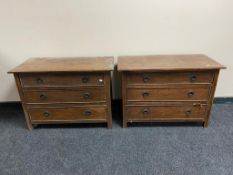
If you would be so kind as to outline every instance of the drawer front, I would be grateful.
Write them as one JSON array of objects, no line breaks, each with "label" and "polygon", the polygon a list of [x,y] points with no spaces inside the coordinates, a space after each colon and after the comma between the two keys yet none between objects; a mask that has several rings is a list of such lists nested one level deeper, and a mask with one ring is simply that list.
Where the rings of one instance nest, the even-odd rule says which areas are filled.
[{"label": "drawer front", "polygon": [[92,120],[105,120],[107,115],[106,108],[104,107],[65,107],[61,108],[51,107],[50,108],[46,107],[47,108],[34,108],[28,109],[28,111],[31,121],[49,121],[53,122],[58,121],[65,121],[72,120],[70,121],[81,120],[85,121]]},{"label": "drawer front", "polygon": [[54,73],[50,74],[21,74],[20,76],[20,80],[23,88],[32,87],[67,87],[86,86],[104,86],[104,74],[99,73],[95,73],[91,74],[92,73],[87,74],[77,73],[68,73],[64,74],[58,73],[57,74]]},{"label": "drawer front", "polygon": [[170,101],[177,100],[194,100],[207,101],[209,98],[209,88],[208,86],[202,87],[191,86],[189,87],[183,87],[183,88],[179,86],[180,87],[174,87],[154,88],[128,88],[127,93],[127,100],[130,101],[155,101],[172,100]]},{"label": "drawer front", "polygon": [[77,102],[94,102],[105,101],[106,97],[104,88],[84,88],[86,89],[72,90],[44,90],[46,91],[40,90],[36,91],[28,90],[24,91],[24,99],[26,103],[58,103]]},{"label": "drawer front", "polygon": [[206,106],[201,106],[203,107],[197,106],[147,106],[137,106],[131,107],[131,106],[126,108],[128,109],[126,110],[127,114],[127,118],[133,120],[147,120],[160,119],[158,118],[165,119],[201,119],[205,117],[206,111]]},{"label": "drawer front", "polygon": [[160,84],[174,84],[179,83],[177,84],[184,83],[212,83],[214,75],[214,72],[208,71],[204,71],[206,72],[156,72],[152,73],[148,72],[149,73],[143,72],[145,73],[129,72],[127,75],[127,84],[130,85],[141,85]]}]

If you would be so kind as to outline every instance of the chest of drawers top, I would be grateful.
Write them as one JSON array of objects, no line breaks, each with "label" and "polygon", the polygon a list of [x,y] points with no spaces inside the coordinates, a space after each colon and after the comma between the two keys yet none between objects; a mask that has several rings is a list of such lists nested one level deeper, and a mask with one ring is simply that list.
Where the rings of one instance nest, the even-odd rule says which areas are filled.
[{"label": "chest of drawers top", "polygon": [[139,56],[122,56],[118,57],[118,70],[121,71],[168,71],[175,70],[173,71],[198,70],[205,70],[218,69],[225,68],[225,67],[207,56],[199,54],[193,54],[191,55],[161,55]]},{"label": "chest of drawers top", "polygon": [[33,58],[29,59],[23,63],[8,72],[11,73],[25,73],[30,72],[28,73],[47,72],[90,72],[109,71],[113,70],[113,57],[70,57],[66,58],[62,57],[64,58]]}]

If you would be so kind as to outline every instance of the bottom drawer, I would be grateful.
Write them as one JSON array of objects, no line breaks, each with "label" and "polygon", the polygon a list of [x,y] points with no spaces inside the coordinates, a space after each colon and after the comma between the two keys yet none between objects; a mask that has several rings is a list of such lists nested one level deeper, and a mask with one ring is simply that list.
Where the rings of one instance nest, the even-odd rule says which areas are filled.
[{"label": "bottom drawer", "polygon": [[167,105],[168,106],[128,106],[126,110],[128,120],[137,120],[141,121],[145,120],[146,121],[159,119],[162,120],[167,120],[172,119],[176,120],[193,119],[204,119],[206,112],[206,106],[194,106],[190,105],[184,106],[174,106],[176,105],[171,106]]},{"label": "bottom drawer", "polygon": [[54,107],[34,108],[29,108],[28,111],[30,118],[32,122],[44,122],[49,121],[53,122],[60,121],[81,121],[85,122],[86,121],[98,121],[98,120],[102,121],[106,121],[107,112],[105,107],[104,106],[98,107],[90,107],[92,106],[86,107],[83,106],[79,107],[73,107],[67,106],[69,107]]}]

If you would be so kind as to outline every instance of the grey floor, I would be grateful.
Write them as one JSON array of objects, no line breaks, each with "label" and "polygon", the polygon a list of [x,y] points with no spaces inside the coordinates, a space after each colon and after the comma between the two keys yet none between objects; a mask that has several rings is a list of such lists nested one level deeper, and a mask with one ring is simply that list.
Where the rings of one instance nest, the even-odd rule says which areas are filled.
[{"label": "grey floor", "polygon": [[121,111],[114,111],[114,118],[113,129],[106,129],[104,125],[72,125],[40,126],[36,129],[30,132],[25,128],[25,123],[21,108],[16,105],[11,105],[1,106],[0,111],[0,175],[143,175],[157,174],[168,175],[172,174],[185,175],[233,175],[233,104],[219,104],[213,106],[211,121],[209,128],[204,129],[198,124],[158,124],[152,125],[148,124],[138,125],[133,125],[126,129],[122,129],[120,125]]}]

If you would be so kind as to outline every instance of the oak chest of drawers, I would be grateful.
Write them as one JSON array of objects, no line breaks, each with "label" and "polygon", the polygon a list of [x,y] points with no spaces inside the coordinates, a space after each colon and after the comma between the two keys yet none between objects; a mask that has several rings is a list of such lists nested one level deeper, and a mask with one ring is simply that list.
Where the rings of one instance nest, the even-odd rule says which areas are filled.
[{"label": "oak chest of drawers", "polygon": [[92,58],[34,58],[28,60],[9,72],[14,74],[14,75],[24,111],[28,128],[32,129],[34,124],[44,124],[67,123],[93,123],[97,122],[102,123],[107,123],[108,128],[112,128],[111,105],[111,92],[110,73],[113,68],[113,57],[98,57]]},{"label": "oak chest of drawers", "polygon": [[162,122],[189,122],[193,121],[198,122],[202,122],[204,127],[208,126],[209,119],[211,108],[213,102],[219,71],[223,66],[208,57],[204,55],[157,55],[153,56],[122,56],[118,58],[118,70],[122,72],[122,87],[123,109],[123,127],[127,127],[128,122],[153,122],[157,121]]}]

